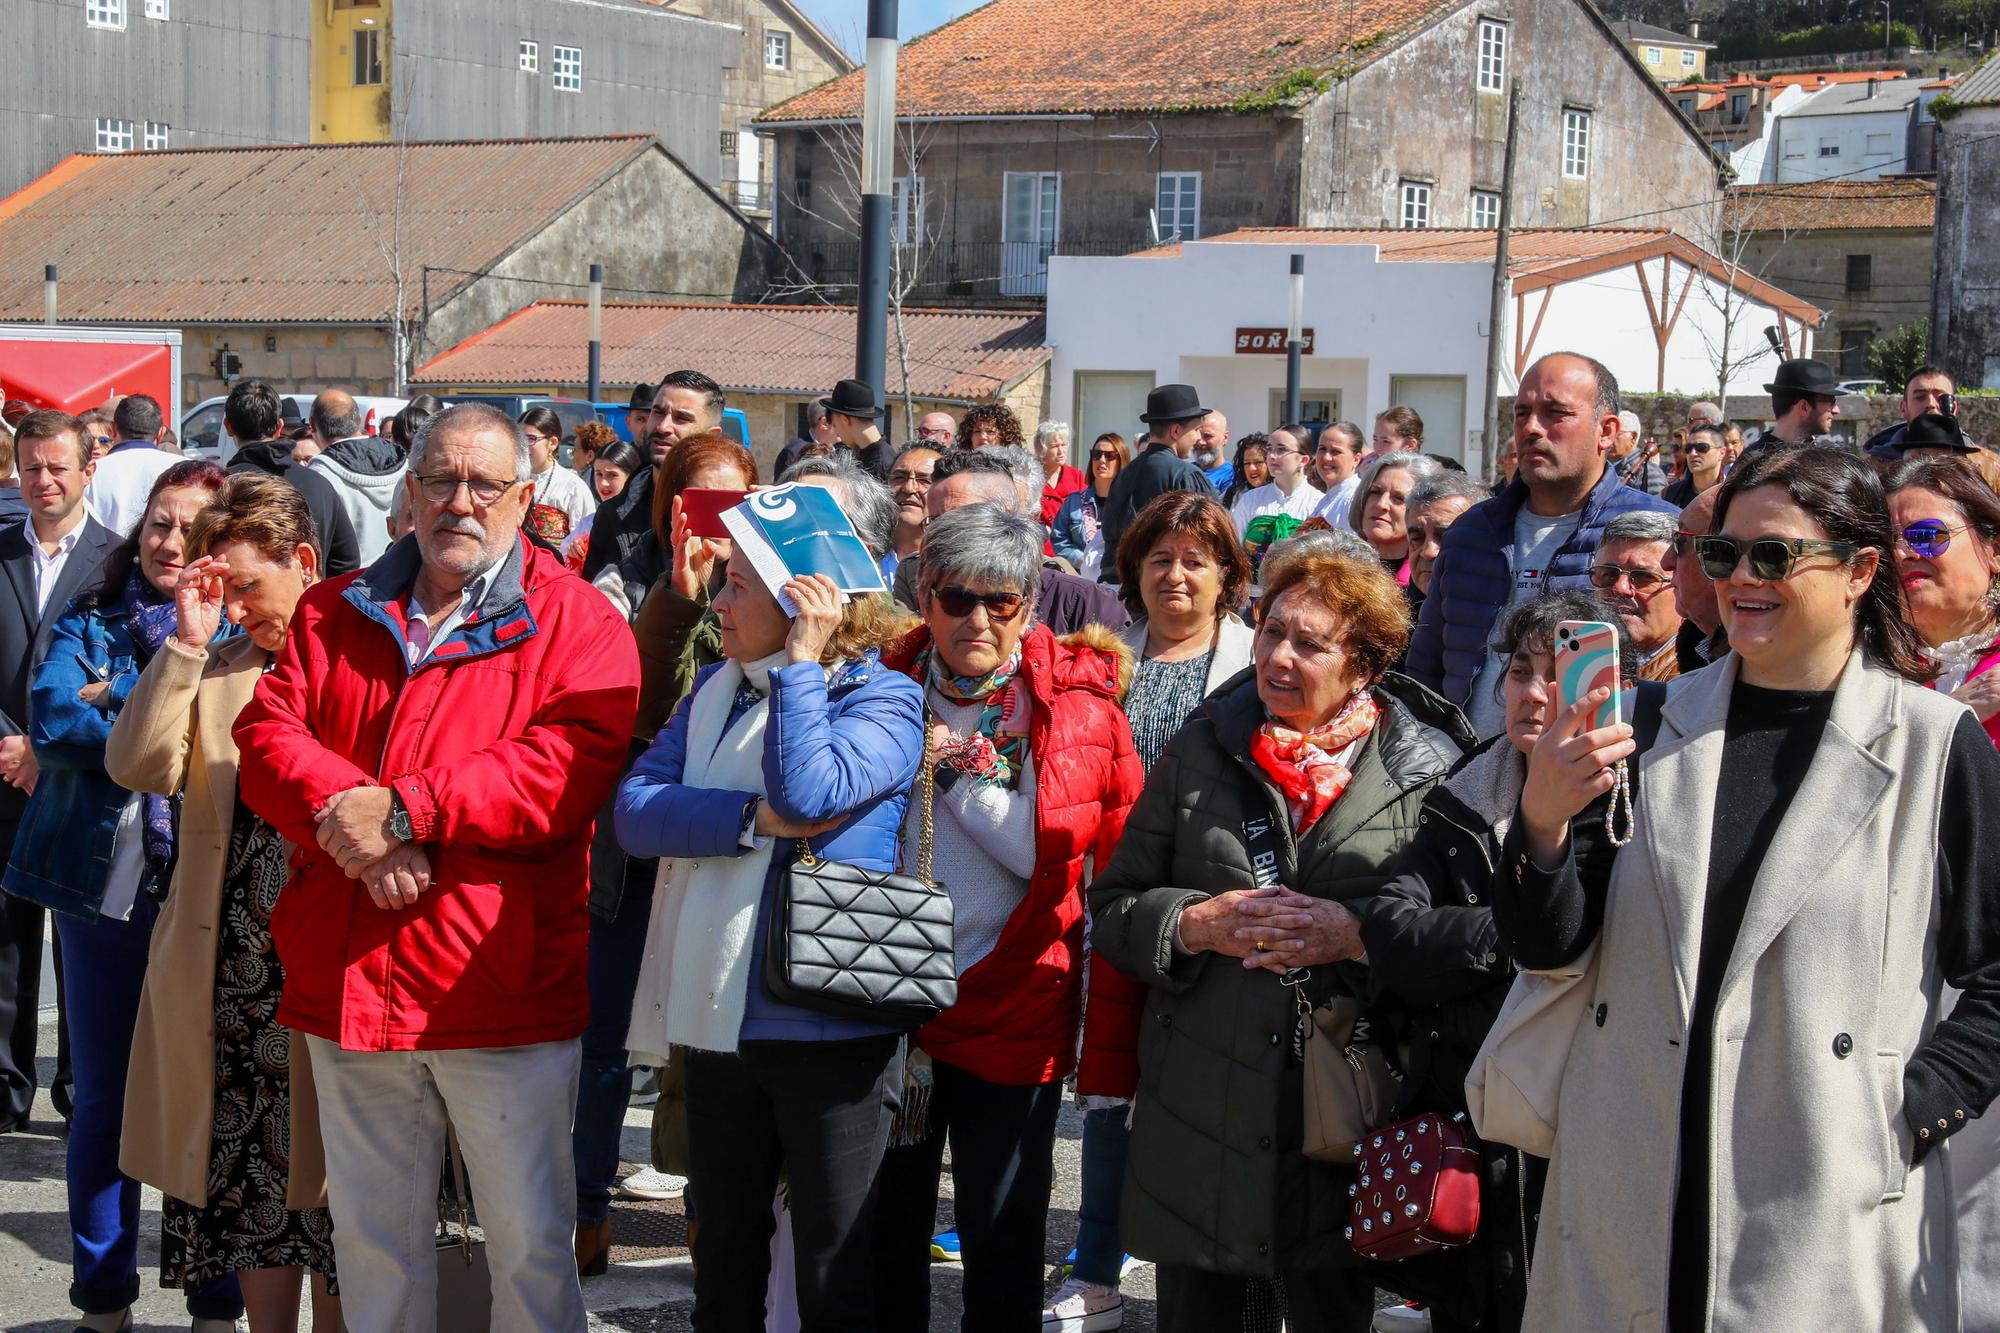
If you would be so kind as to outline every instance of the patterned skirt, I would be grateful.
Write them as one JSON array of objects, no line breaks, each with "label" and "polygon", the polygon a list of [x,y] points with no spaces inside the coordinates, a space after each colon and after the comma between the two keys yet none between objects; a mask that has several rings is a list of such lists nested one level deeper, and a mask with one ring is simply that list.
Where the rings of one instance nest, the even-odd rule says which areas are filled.
[{"label": "patterned skirt", "polygon": [[275,1021],[284,978],[269,932],[270,912],[289,873],[285,840],[238,801],[222,894],[214,999],[214,1122],[206,1206],[199,1207],[168,1197],[163,1204],[160,1285],[192,1288],[243,1270],[299,1265],[333,1278],[332,1222],[326,1209],[291,1210],[285,1206],[290,1160],[291,1033]]}]

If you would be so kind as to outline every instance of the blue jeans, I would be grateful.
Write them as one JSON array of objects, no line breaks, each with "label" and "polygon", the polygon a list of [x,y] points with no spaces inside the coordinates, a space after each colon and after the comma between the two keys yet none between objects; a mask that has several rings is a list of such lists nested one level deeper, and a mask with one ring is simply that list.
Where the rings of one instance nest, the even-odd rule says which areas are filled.
[{"label": "blue jeans", "polygon": [[1131,1133],[1128,1123],[1129,1104],[1086,1112],[1084,1119],[1081,1164],[1081,1199],[1073,1276],[1085,1282],[1116,1288],[1120,1282],[1123,1254],[1119,1222],[1120,1197]]},{"label": "blue jeans", "polygon": [[578,1226],[595,1225],[608,1218],[612,1188],[616,1182],[621,1135],[634,1075],[627,1061],[627,1037],[638,976],[643,959],[653,897],[654,861],[645,861],[643,874],[627,878],[614,916],[608,919],[593,915],[589,919],[588,965],[589,1019],[582,1040],[582,1062],[573,1132],[573,1155],[576,1180]]},{"label": "blue jeans", "polygon": [[[70,980],[62,995],[71,1034],[75,1108],[67,1150],[67,1183],[73,1247],[72,1304],[86,1315],[118,1313],[135,1302],[139,1293],[137,1262],[141,1186],[118,1168],[128,1066],[158,903],[142,892],[127,919],[86,921],[60,912],[54,916]],[[244,1308],[234,1276],[186,1292],[187,1309],[197,1317],[238,1319]],[[214,1078],[210,1068],[186,1071],[189,1077]]]}]

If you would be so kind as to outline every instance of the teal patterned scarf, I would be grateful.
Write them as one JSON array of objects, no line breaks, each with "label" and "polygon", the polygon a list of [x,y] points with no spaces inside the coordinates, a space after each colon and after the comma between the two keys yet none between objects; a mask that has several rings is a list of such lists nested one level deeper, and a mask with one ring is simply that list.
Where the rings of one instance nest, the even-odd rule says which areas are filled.
[{"label": "teal patterned scarf", "polygon": [[939,756],[939,761],[973,777],[977,781],[1016,790],[1029,753],[1030,697],[1016,679],[1022,662],[1019,648],[996,670],[977,677],[951,675],[933,646],[925,649],[916,662],[914,674],[945,697],[961,703],[984,702],[974,734],[949,744]]}]

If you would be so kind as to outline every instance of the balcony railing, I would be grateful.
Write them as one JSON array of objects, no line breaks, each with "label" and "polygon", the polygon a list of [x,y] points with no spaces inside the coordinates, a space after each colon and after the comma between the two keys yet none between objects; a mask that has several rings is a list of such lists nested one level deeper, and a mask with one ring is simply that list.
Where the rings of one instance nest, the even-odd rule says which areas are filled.
[{"label": "balcony railing", "polygon": [[716,187],[723,198],[743,212],[766,214],[772,212],[773,192],[770,183],[734,180],[724,180]]},{"label": "balcony railing", "polygon": [[[1047,295],[1048,260],[1055,255],[1120,256],[1151,246],[1150,238],[1128,240],[1047,243],[992,241],[968,242],[946,239],[920,245],[899,245],[893,250],[892,287],[903,291],[907,304],[1040,303]],[[835,241],[813,241],[785,246],[800,271],[792,280],[801,278],[831,294],[843,294],[850,300],[859,280],[860,244],[846,239]]]}]

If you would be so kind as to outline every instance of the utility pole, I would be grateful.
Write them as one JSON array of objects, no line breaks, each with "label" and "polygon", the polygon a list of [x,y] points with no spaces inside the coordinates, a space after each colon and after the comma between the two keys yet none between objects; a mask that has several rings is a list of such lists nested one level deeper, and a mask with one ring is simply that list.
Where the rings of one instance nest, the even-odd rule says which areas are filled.
[{"label": "utility pole", "polygon": [[587,396],[590,403],[595,404],[601,398],[602,317],[603,267],[601,263],[592,263],[589,267],[589,295]]},{"label": "utility pole", "polygon": [[1518,114],[1521,92],[1518,78],[1510,80],[1507,108],[1501,194],[1488,325],[1488,343],[1485,379],[1483,449],[1482,467],[1490,475],[1494,475],[1503,431],[1510,428],[1501,420],[1498,405],[1498,392],[1504,347],[1503,331],[1509,288],[1508,270],[1515,180]]},{"label": "utility pole", "polygon": [[1304,254],[1290,255],[1289,304],[1285,401],[1283,425],[1297,424],[1301,417],[1302,331],[1304,296]]},{"label": "utility pole", "polygon": [[888,298],[891,261],[891,201],[894,172],[898,0],[869,0],[862,133],[861,188],[861,250],[857,305],[856,377],[870,386],[876,395],[876,407],[885,407]]},{"label": "utility pole", "polygon": [[58,266],[53,264],[45,265],[45,323],[51,327],[58,323]]}]

